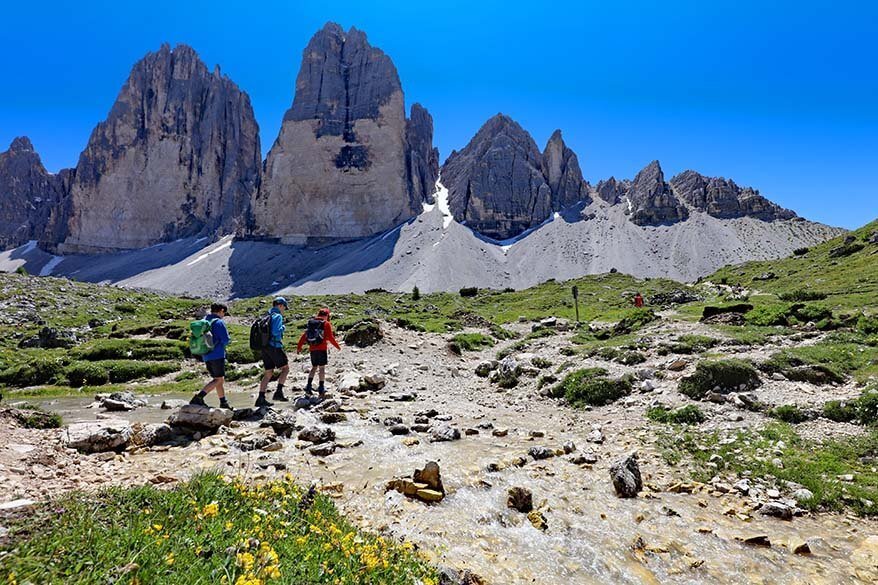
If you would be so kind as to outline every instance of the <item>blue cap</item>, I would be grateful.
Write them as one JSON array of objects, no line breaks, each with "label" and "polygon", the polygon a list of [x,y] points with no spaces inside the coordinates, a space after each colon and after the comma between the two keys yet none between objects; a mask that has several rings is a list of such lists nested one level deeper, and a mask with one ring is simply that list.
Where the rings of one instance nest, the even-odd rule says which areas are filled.
[{"label": "blue cap", "polygon": [[276,297],[273,302],[273,305],[277,306],[278,305],[283,305],[287,308],[289,308],[289,306],[287,300],[283,297]]}]

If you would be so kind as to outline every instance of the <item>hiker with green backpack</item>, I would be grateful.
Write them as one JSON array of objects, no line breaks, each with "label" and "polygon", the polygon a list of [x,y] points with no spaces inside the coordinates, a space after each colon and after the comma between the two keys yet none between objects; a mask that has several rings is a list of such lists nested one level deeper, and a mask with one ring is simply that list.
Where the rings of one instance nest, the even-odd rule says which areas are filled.
[{"label": "hiker with green backpack", "polygon": [[210,392],[215,389],[220,402],[220,408],[233,410],[225,397],[224,390],[226,347],[229,343],[230,339],[226,325],[223,318],[229,314],[227,306],[220,303],[213,303],[210,308],[211,312],[203,318],[190,323],[190,351],[195,356],[200,356],[205,365],[208,372],[212,379],[191,399],[190,404],[202,406],[207,406],[203,398]]}]

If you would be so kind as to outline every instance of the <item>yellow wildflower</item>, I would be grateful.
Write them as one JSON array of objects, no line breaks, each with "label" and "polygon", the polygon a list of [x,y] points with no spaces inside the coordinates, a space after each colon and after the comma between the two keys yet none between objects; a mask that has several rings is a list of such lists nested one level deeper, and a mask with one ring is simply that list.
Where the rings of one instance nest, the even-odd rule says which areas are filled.
[{"label": "yellow wildflower", "polygon": [[175,556],[173,551],[167,554],[165,558],[165,563],[168,565],[173,565],[175,561]]},{"label": "yellow wildflower", "polygon": [[251,553],[247,552],[239,553],[236,556],[238,564],[243,568],[245,572],[249,572],[253,567],[255,563],[255,557]]},{"label": "yellow wildflower", "polygon": [[205,517],[212,517],[218,515],[218,505],[215,501],[203,507],[201,514]]}]

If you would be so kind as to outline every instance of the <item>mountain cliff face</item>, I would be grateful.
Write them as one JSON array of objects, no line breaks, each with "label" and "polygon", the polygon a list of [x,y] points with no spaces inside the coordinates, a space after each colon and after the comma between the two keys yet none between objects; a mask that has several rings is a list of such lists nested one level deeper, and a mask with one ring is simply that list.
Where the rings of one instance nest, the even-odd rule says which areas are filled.
[{"label": "mountain cliff face", "polygon": [[706,177],[694,171],[687,170],[671,179],[670,184],[675,193],[684,201],[696,209],[717,218],[728,219],[743,217],[752,217],[766,221],[784,220],[797,217],[796,213],[783,208],[761,196],[758,191],[748,187],[742,189],[733,181],[722,178]]},{"label": "mountain cliff face", "polygon": [[557,211],[568,207],[581,201],[588,203],[590,199],[587,183],[583,179],[577,156],[565,143],[559,130],[555,130],[548,142],[542,154],[542,161],[541,170],[552,192],[552,209]]},{"label": "mountain cliff face", "polygon": [[501,240],[516,236],[546,220],[550,214],[580,201],[590,202],[588,185],[583,179],[576,155],[564,143],[560,130],[555,130],[542,154],[530,134],[508,116],[498,114],[487,121],[463,150],[453,152],[442,168],[442,182],[448,189],[450,210],[458,221],[491,238]]},{"label": "mountain cliff face", "polygon": [[505,115],[498,114],[486,122],[466,147],[459,152],[453,152],[442,168],[443,183],[448,189],[450,210],[457,221],[464,222],[472,229],[494,239],[505,239],[516,235],[544,221],[551,212],[552,194],[542,170],[542,156],[534,140],[521,126]]},{"label": "mountain cliff face", "polygon": [[313,37],[304,51],[292,106],[285,116],[280,133],[266,160],[262,187],[254,203],[255,233],[290,243],[325,242],[363,237],[389,229],[419,213],[422,201],[428,200],[434,191],[436,155],[432,148],[432,120],[421,106],[412,107],[412,120],[406,121],[403,93],[395,66],[386,54],[369,44],[364,33],[354,28],[345,33],[337,24],[329,23]]},{"label": "mountain cliff face", "polygon": [[430,204],[434,203],[434,194],[439,173],[439,150],[432,146],[433,130],[433,122],[432,117],[425,108],[416,103],[411,106],[410,116],[406,126],[406,140],[407,146],[406,173],[409,192],[414,204],[421,202]]},{"label": "mountain cliff face", "polygon": [[17,247],[30,240],[37,240],[42,238],[48,223],[51,210],[58,205],[64,191],[64,179],[68,174],[67,170],[55,176],[47,172],[27,136],[15,138],[6,152],[0,152],[0,248]]},{"label": "mountain cliff face", "polygon": [[245,223],[251,198],[258,185],[261,160],[258,130],[248,96],[217,69],[212,74],[190,46],[180,45],[173,49],[165,45],[136,64],[105,121],[98,124],[78,162],[66,202],[52,220],[59,252],[86,253],[138,248],[187,236],[233,233]]},{"label": "mountain cliff face", "polygon": [[663,172],[658,161],[653,161],[639,172],[624,195],[624,199],[627,201],[630,220],[638,226],[651,226],[665,224],[671,224],[689,219],[689,211],[678,199],[665,181]]}]

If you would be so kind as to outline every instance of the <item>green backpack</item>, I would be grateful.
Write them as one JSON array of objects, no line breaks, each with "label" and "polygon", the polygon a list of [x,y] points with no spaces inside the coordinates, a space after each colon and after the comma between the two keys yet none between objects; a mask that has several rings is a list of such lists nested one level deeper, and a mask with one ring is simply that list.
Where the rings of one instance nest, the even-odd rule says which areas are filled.
[{"label": "green backpack", "polygon": [[215,346],[211,328],[216,319],[210,320],[204,318],[190,322],[190,334],[189,345],[191,354],[195,356],[202,356],[210,352]]}]

